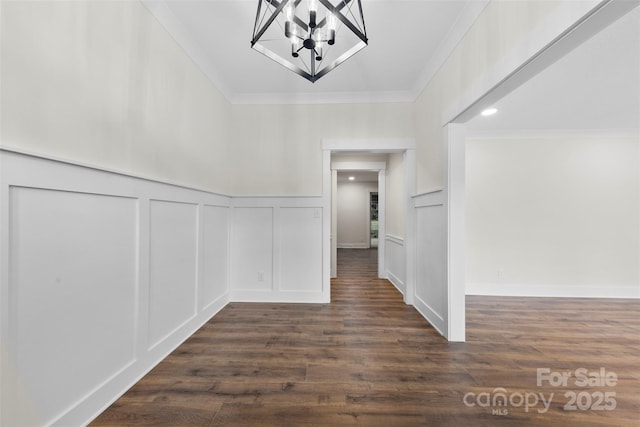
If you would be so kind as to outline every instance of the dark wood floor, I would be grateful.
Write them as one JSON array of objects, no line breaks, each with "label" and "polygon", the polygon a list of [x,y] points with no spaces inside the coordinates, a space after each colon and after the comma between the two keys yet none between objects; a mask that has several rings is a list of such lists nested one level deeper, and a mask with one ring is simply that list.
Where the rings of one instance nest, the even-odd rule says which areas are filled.
[{"label": "dark wood floor", "polygon": [[[562,299],[467,297],[467,343],[448,343],[412,308],[404,304],[399,293],[388,281],[376,279],[376,253],[369,250],[340,250],[337,280],[332,281],[332,302],[328,305],[231,303],[95,420],[93,426],[153,425],[182,426],[285,426],[308,425],[327,426],[350,425],[383,426],[436,425],[469,426],[489,425],[640,426],[640,300]],[[575,371],[580,368],[617,375],[616,383],[583,386]],[[537,368],[547,368],[551,378],[562,372],[571,372],[566,385],[551,386],[546,379],[537,386]],[[507,398],[506,406],[492,401],[501,391]],[[545,413],[541,396],[551,404]],[[574,394],[576,410],[570,410]]]}]

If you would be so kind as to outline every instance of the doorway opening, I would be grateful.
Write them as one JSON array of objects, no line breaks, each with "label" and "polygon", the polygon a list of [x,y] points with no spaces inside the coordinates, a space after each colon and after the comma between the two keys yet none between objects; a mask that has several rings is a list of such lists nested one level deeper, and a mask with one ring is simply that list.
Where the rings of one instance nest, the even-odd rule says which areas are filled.
[{"label": "doorway opening", "polygon": [[369,244],[370,248],[378,248],[378,191],[374,192],[370,192],[369,203]]},{"label": "doorway opening", "polygon": [[[323,269],[324,275],[323,290],[330,299],[331,278],[337,277],[337,250],[340,237],[337,228],[337,180],[339,171],[372,171],[378,173],[378,188],[369,192],[377,192],[377,265],[378,278],[389,279],[403,294],[405,303],[413,304],[414,259],[406,254],[413,254],[415,235],[414,212],[412,208],[415,191],[415,139],[393,139],[323,139],[323,205],[330,215],[326,215],[323,230]],[[393,206],[395,219],[403,223],[402,237],[387,235],[386,228],[387,164],[386,159],[393,155],[397,161],[398,169],[393,173],[400,178],[395,181],[393,192],[396,196]],[[366,201],[365,219],[366,247],[371,247],[371,201],[369,193]],[[386,241],[391,241],[395,256],[391,259],[399,274],[390,275]],[[391,279],[401,277],[401,281]]]}]

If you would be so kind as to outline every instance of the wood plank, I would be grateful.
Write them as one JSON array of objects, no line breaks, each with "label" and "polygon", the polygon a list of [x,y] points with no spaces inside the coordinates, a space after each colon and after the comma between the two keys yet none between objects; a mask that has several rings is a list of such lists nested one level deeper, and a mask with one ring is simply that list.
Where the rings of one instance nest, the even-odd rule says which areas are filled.
[{"label": "wood plank", "polygon": [[[378,279],[376,250],[339,250],[338,279],[332,281],[332,300],[330,304],[291,304],[231,303],[95,420],[93,426],[190,425],[211,426],[354,425],[451,425],[456,426],[533,425],[640,426],[640,300],[570,299],[503,297],[467,297],[467,343],[448,343],[411,307],[404,304],[401,295],[388,281]],[[548,410],[540,414],[541,404],[531,408],[511,404],[501,416],[491,410],[500,408],[465,405],[465,395],[491,394],[500,387],[515,397],[532,393],[555,394]],[[548,368],[554,372],[571,371],[584,367],[593,372],[603,367],[619,377],[615,386],[575,386],[575,378],[565,386],[537,385],[537,368]],[[584,393],[615,392],[616,408],[610,411],[568,410],[566,392]]]}]

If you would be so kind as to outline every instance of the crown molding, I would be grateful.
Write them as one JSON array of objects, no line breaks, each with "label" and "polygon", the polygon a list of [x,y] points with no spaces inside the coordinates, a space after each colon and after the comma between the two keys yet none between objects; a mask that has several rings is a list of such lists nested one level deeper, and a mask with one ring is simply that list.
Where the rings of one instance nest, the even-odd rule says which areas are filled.
[{"label": "crown molding", "polygon": [[207,77],[224,97],[231,103],[233,93],[228,84],[217,72],[215,65],[200,44],[192,37],[191,37],[186,25],[182,23],[171,10],[165,1],[161,0],[140,0],[147,9],[181,48],[194,63]]},{"label": "crown molding", "polygon": [[209,57],[204,49],[190,34],[187,27],[173,12],[164,0],[140,0],[145,7],[182,49],[193,62],[208,78],[229,103],[236,105],[262,105],[307,104],[391,103],[414,102],[468,31],[491,0],[474,0],[467,3],[455,22],[441,42],[432,57],[420,73],[418,78],[410,90],[402,91],[370,92],[278,93],[241,93],[235,92],[216,70],[216,65]]},{"label": "crown molding", "polygon": [[466,139],[472,140],[527,139],[609,139],[607,138],[621,139],[640,138],[640,129],[515,129],[493,130],[480,130],[466,129]]},{"label": "crown molding", "polygon": [[371,103],[395,103],[412,102],[416,99],[412,92],[406,91],[399,91],[397,92],[326,92],[312,93],[308,92],[290,93],[269,93],[235,94],[230,97],[230,102],[235,105],[271,105],[294,104],[333,104],[337,103],[344,104]]},{"label": "crown molding", "polygon": [[490,2],[490,0],[478,0],[468,2],[458,17],[456,21],[442,41],[422,71],[418,79],[413,86],[412,95],[414,101],[419,96],[447,59],[461,41]]}]

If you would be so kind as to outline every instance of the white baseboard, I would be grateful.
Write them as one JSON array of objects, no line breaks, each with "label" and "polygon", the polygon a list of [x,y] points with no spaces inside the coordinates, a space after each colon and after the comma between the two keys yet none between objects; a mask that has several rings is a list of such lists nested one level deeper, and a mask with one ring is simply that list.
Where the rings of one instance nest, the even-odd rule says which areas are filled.
[{"label": "white baseboard", "polygon": [[388,270],[387,271],[387,278],[397,289],[404,297],[405,291],[404,291],[406,288],[404,282],[398,278],[398,277]]},{"label": "white baseboard", "polygon": [[442,316],[441,316],[426,303],[423,299],[416,295],[414,299],[414,307],[440,334],[446,337],[446,325],[445,321]]},{"label": "white baseboard", "polygon": [[501,284],[471,283],[466,283],[466,295],[505,296],[556,297],[591,298],[640,298],[640,286],[627,286],[621,285],[615,286],[601,286],[587,285],[583,286],[561,285],[551,285],[547,284],[541,285]]},{"label": "white baseboard", "polygon": [[328,293],[316,292],[290,292],[258,291],[236,290],[232,290],[230,294],[230,302],[249,302],[272,303],[316,303],[325,304],[330,302],[330,297]]},{"label": "white baseboard", "polygon": [[337,246],[338,249],[368,249],[371,247],[366,243],[338,243]]}]

